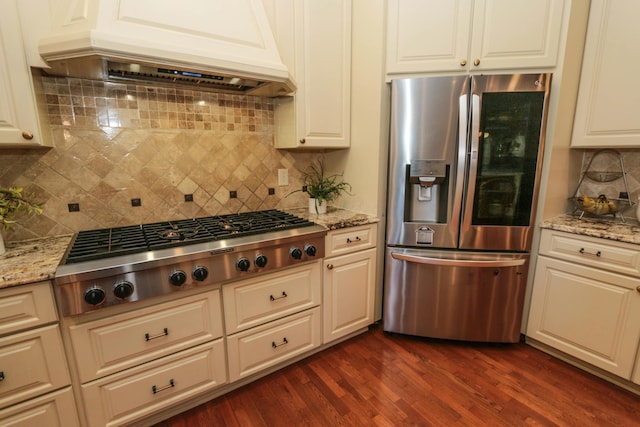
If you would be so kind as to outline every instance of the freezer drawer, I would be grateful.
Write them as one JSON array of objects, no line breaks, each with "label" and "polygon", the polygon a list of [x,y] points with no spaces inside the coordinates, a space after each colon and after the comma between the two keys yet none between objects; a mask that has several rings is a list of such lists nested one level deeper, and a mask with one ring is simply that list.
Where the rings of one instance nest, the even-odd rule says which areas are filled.
[{"label": "freezer drawer", "polygon": [[513,253],[490,253],[418,250],[388,247],[386,251],[386,270],[385,275],[383,321],[385,331],[425,337],[484,342],[515,342],[519,340],[529,258],[529,254]]}]

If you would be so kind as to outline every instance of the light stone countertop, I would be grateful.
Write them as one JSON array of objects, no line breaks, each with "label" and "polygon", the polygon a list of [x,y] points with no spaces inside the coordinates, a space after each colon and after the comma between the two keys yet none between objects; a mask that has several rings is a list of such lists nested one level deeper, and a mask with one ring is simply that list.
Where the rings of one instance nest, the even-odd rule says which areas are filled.
[{"label": "light stone countertop", "polygon": [[624,222],[616,218],[602,218],[586,217],[580,218],[576,216],[568,214],[564,214],[545,220],[541,224],[542,228],[550,229],[588,236],[635,244],[640,244],[640,226],[638,221],[626,218]]},{"label": "light stone countertop", "polygon": [[72,235],[60,235],[62,236],[49,237],[13,242],[5,242],[6,252],[0,256],[0,288],[15,286],[46,280],[54,279],[56,269],[66,250],[72,238]]},{"label": "light stone countertop", "polygon": [[289,213],[295,215],[324,226],[330,230],[334,230],[344,228],[360,226],[379,222],[379,218],[374,216],[334,207],[328,207],[326,214],[310,214],[307,207],[305,208],[289,209],[285,210]]}]

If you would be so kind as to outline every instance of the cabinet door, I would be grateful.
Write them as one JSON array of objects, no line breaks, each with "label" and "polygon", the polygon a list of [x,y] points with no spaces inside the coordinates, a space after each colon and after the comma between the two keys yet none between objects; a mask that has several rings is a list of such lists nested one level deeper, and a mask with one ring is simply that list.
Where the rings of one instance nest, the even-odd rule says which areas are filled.
[{"label": "cabinet door", "polygon": [[62,341],[57,325],[50,325],[42,328],[6,336],[0,339],[0,373],[1,377],[0,388],[0,409],[8,406],[60,388],[70,383]]},{"label": "cabinet door", "polygon": [[0,148],[26,148],[50,145],[50,138],[45,137],[40,128],[38,109],[31,72],[27,64],[15,0],[2,2],[3,11],[0,15],[0,73],[2,77],[0,81]]},{"label": "cabinet door", "polygon": [[34,426],[59,427],[75,427],[80,426],[73,394],[71,387],[69,387],[45,395],[10,407],[0,411],[0,422],[3,427],[30,427]]},{"label": "cabinet door", "polygon": [[626,379],[630,379],[635,359],[640,333],[640,293],[635,289],[640,285],[640,281],[629,277],[554,259],[539,255],[535,273],[527,335],[532,338],[586,362]]},{"label": "cabinet door", "polygon": [[636,0],[592,0],[589,19],[571,146],[576,147],[640,147],[640,117],[637,113],[637,103],[640,96],[640,88],[635,81],[640,73],[640,58],[634,54],[640,44],[640,9]]},{"label": "cabinet door", "polygon": [[389,0],[388,5],[387,28],[387,75],[436,71],[466,71],[469,34],[472,15],[472,0]]},{"label": "cabinet door", "polygon": [[275,98],[275,119],[276,123],[275,144],[277,148],[348,148],[350,144],[351,41],[351,0],[317,0],[264,2],[272,20],[271,24],[282,55],[282,60],[293,73],[298,89],[294,96]]},{"label": "cabinet door", "polygon": [[551,67],[556,66],[562,23],[564,0],[539,0],[533,2],[529,0],[476,0],[474,4],[474,14],[472,28],[471,47],[468,61],[471,70],[512,69]]},{"label": "cabinet door", "polygon": [[423,72],[441,72],[552,67],[556,65],[563,19],[564,0],[542,0],[533,2],[525,0],[390,0],[388,6],[387,75],[389,79],[398,74],[413,74]]},{"label": "cabinet door", "polygon": [[324,321],[323,342],[327,343],[368,326],[373,322],[375,291],[375,263],[376,248],[333,258],[329,258],[324,261],[324,287],[323,310]]}]

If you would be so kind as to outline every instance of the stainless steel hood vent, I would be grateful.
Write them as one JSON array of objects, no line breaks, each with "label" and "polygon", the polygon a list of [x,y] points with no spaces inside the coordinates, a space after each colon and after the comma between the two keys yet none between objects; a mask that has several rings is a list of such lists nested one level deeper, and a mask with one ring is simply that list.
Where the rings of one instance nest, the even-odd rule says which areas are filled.
[{"label": "stainless steel hood vent", "polygon": [[39,40],[39,53],[50,67],[44,71],[52,75],[92,79],[136,81],[188,85],[204,90],[217,90],[261,96],[279,96],[295,92],[296,86],[281,58],[261,0],[182,0],[180,8],[171,0],[155,0],[152,7],[138,0],[57,0],[56,7],[52,9],[52,32]]},{"label": "stainless steel hood vent", "polygon": [[106,72],[109,80],[114,80],[151,82],[163,84],[174,84],[183,85],[196,88],[202,90],[245,92],[250,93],[258,88],[267,84],[262,81],[236,77],[231,77],[173,68],[153,67],[136,64],[128,64],[109,61],[106,61]]}]

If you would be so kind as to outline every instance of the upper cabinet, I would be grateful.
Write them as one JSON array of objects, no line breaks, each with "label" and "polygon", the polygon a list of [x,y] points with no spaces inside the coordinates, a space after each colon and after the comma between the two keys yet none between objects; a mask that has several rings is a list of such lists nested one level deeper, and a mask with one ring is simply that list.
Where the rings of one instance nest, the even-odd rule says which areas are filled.
[{"label": "upper cabinet", "polygon": [[[17,5],[17,0],[2,1],[2,12],[0,16],[0,77],[0,148],[29,148],[47,146],[51,146],[51,139],[46,128],[40,122],[38,112],[39,105],[36,99],[36,91],[39,87],[39,81],[33,77],[26,58]],[[42,116],[46,118],[46,110]]]},{"label": "upper cabinet", "polygon": [[295,95],[275,98],[275,148],[303,149],[349,148],[350,143],[351,42],[351,0],[263,0],[282,59],[294,77],[298,88]]},{"label": "upper cabinet", "polygon": [[637,0],[592,0],[591,4],[577,104],[571,144],[574,147],[593,148],[598,147],[640,147],[640,116],[637,112],[637,106],[640,95],[640,87],[635,81],[640,72],[640,58],[634,55],[640,43],[640,10]]},{"label": "upper cabinet", "polygon": [[393,79],[399,75],[429,72],[483,72],[488,70],[550,68],[556,65],[563,18],[564,0],[388,0],[387,79]]}]

